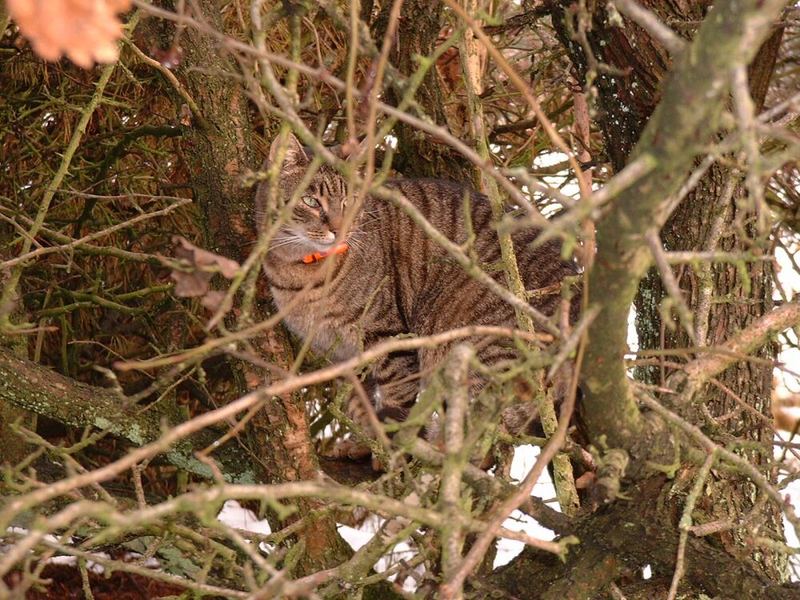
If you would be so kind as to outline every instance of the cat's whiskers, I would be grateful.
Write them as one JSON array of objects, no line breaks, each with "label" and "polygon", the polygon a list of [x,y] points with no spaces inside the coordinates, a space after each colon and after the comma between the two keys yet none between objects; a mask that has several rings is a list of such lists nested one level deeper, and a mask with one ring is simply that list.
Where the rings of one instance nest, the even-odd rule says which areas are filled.
[{"label": "cat's whiskers", "polygon": [[363,246],[364,240],[368,233],[360,228],[356,228],[349,232],[347,236],[347,241],[353,245],[359,246]]},{"label": "cat's whiskers", "polygon": [[304,238],[295,232],[290,231],[288,232],[282,232],[275,236],[272,241],[269,248],[270,251],[283,247],[296,245],[299,246],[309,243]]},{"label": "cat's whiskers", "polygon": [[[270,243],[269,250],[273,249],[281,245],[277,242],[283,242],[288,240],[287,236],[279,234],[270,239]],[[260,241],[258,236],[251,240],[246,241],[243,245],[246,248],[250,248],[255,245]]]},{"label": "cat's whiskers", "polygon": [[374,215],[376,216],[367,215],[360,218],[360,219],[354,222],[360,226],[377,221],[381,221],[382,219],[380,215]]},{"label": "cat's whiskers", "polygon": [[279,248],[284,247],[296,245],[300,245],[300,242],[296,240],[288,240],[272,245],[269,249],[270,251],[275,250]]},{"label": "cat's whiskers", "polygon": [[271,242],[270,247],[277,243],[280,243],[288,241],[294,241],[298,239],[298,236],[295,234],[281,234],[274,236]]},{"label": "cat's whiskers", "polygon": [[356,238],[350,237],[347,242],[350,247],[354,250],[358,252],[366,252],[366,247],[363,241]]},{"label": "cat's whiskers", "polygon": [[360,231],[361,234],[366,237],[371,235],[375,236],[376,234],[380,234],[388,229],[391,229],[391,224],[384,223],[378,227],[371,227],[366,230]]},{"label": "cat's whiskers", "polygon": [[365,206],[362,206],[360,210],[360,214],[374,214],[378,213],[380,209],[378,208],[369,208]]}]

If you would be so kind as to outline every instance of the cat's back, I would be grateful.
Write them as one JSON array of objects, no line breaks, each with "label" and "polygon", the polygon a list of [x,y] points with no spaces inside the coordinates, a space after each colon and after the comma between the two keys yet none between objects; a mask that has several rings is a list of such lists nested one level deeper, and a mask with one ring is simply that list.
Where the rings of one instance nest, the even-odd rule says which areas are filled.
[{"label": "cat's back", "polygon": [[[390,263],[402,266],[396,273],[400,290],[407,295],[406,302],[415,304],[424,311],[439,304],[445,296],[447,306],[452,307],[451,297],[462,300],[476,310],[486,310],[485,302],[504,304],[462,269],[441,245],[431,237],[415,219],[389,200],[379,199],[389,207],[383,218],[383,242],[391,255]],[[386,187],[401,195],[439,232],[477,258],[479,265],[501,283],[505,283],[497,224],[490,201],[486,196],[465,185],[445,179],[423,178],[419,179],[395,179],[387,182]],[[535,297],[531,303],[550,315],[555,311],[558,300],[560,284],[563,278],[578,273],[574,263],[561,257],[561,244],[555,239],[541,245],[534,244],[539,231],[532,227],[518,227],[512,235],[518,266],[527,290],[553,289],[544,297]]]},{"label": "cat's back", "polygon": [[427,278],[431,274],[428,268],[434,262],[440,272],[454,265],[447,252],[421,225],[418,217],[422,217],[448,240],[462,246],[471,240],[482,260],[496,261],[497,236],[490,203],[487,197],[464,185],[449,180],[432,178],[406,179],[399,178],[386,181],[385,188],[404,197],[417,212],[419,216],[414,216],[391,200],[384,197],[377,200],[384,208],[382,217],[384,230],[392,233],[383,241],[391,245],[393,254],[404,259],[403,263]]},{"label": "cat's back", "polygon": [[[490,202],[487,197],[465,185],[450,180],[433,178],[405,179],[400,178],[387,181],[386,187],[397,191],[410,201],[422,215],[440,231],[455,241],[451,236],[465,237],[468,225],[476,232],[483,231],[494,231],[491,222],[492,214]],[[466,219],[468,211],[470,224]]]}]

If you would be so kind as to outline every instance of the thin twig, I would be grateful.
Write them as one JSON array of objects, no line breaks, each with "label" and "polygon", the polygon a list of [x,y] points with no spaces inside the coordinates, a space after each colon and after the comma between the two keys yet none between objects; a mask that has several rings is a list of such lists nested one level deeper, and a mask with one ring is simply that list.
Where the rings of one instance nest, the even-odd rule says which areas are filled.
[{"label": "thin twig", "polygon": [[712,450],[708,455],[705,461],[697,473],[694,484],[692,488],[687,496],[684,508],[679,524],[680,534],[675,569],[668,596],[668,600],[675,600],[680,582],[685,570],[685,551],[689,532],[692,526],[692,515],[694,508],[704,489],[706,480],[714,463],[716,456],[716,451]]},{"label": "thin twig", "polygon": [[681,38],[659,19],[657,15],[634,0],[613,0],[613,3],[620,12],[638,24],[657,40],[673,55],[682,51],[687,46],[686,41]]}]

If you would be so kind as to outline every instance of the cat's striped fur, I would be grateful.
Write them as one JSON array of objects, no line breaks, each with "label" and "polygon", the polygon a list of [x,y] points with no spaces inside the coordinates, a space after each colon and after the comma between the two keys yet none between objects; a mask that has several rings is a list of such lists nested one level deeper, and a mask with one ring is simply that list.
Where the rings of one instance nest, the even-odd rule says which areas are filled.
[{"label": "cat's striped fur", "polygon": [[[276,237],[263,265],[279,310],[297,302],[284,319],[291,330],[311,343],[313,349],[336,360],[346,359],[384,339],[401,334],[428,335],[467,325],[515,325],[514,309],[466,273],[399,208],[388,201],[368,196],[348,232],[341,231],[345,216],[347,192],[344,179],[335,170],[322,165],[296,203],[290,220]],[[451,240],[462,245],[468,237],[465,222],[465,192],[469,197],[475,252],[484,269],[502,284],[504,277],[500,264],[500,249],[488,198],[457,184],[439,179],[398,179],[385,184],[407,197],[427,220]],[[380,417],[402,418],[403,411],[413,403],[420,386],[419,373],[429,373],[446,358],[450,347],[444,346],[390,355],[375,366],[368,390]],[[545,314],[553,315],[561,304],[557,283],[576,272],[574,265],[561,259],[559,243],[551,242],[533,249],[536,232],[527,228],[512,234],[519,266],[527,290],[555,288],[552,294],[537,296],[532,303]],[[290,135],[276,195],[280,204],[288,202],[311,162],[297,139]],[[476,349],[479,361],[492,364],[515,353],[506,343],[481,340]],[[351,250],[310,264],[302,262],[303,255],[325,250],[346,238]],[[256,191],[256,214],[263,220],[270,190],[266,182]],[[278,143],[276,139],[270,154],[274,161]]]}]

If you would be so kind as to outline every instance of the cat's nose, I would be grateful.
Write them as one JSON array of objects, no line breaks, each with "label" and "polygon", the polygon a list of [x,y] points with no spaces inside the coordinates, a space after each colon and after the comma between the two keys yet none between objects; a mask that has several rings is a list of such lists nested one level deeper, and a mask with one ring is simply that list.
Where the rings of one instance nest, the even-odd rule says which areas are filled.
[{"label": "cat's nose", "polygon": [[343,225],[343,216],[339,214],[336,214],[327,216],[329,220],[328,223],[329,227],[332,231],[336,232],[341,230]]}]

